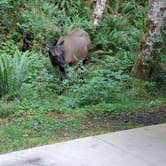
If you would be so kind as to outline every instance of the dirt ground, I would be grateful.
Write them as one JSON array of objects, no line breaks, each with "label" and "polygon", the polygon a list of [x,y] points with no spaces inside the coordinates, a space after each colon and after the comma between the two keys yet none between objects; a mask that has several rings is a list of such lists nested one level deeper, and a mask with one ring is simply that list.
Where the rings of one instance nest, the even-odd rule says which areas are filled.
[{"label": "dirt ground", "polygon": [[156,106],[154,107],[143,109],[138,110],[130,111],[127,113],[119,113],[109,115],[107,114],[97,117],[90,117],[88,118],[84,121],[85,127],[86,125],[85,129],[90,130],[102,128],[107,130],[111,130],[115,131],[116,130],[120,130],[137,127],[151,125],[158,124],[166,122],[166,106]]}]

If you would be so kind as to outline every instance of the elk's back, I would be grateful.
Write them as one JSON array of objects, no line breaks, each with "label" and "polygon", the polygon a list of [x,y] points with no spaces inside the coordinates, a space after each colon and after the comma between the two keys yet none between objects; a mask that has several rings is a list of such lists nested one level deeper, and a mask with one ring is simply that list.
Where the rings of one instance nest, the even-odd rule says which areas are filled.
[{"label": "elk's back", "polygon": [[64,53],[65,61],[68,63],[74,63],[80,60],[84,60],[86,57],[88,53],[88,51],[91,47],[91,41],[88,33],[86,32],[82,29],[75,29],[72,31],[65,37],[60,38],[58,42],[59,44],[63,39],[64,43]]}]

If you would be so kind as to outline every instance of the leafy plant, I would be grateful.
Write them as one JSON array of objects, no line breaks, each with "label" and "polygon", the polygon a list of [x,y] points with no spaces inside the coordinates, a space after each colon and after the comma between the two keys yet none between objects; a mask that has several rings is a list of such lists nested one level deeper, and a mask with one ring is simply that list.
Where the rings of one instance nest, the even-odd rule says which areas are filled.
[{"label": "leafy plant", "polygon": [[20,89],[25,78],[25,76],[27,69],[27,64],[26,53],[22,54],[18,51],[12,56],[8,55],[4,53],[0,55],[0,96],[7,94],[14,94]]}]

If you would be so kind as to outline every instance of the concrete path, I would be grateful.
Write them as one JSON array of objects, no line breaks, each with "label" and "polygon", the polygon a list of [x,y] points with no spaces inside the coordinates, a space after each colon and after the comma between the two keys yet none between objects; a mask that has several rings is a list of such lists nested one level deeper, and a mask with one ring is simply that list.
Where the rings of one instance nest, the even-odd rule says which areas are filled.
[{"label": "concrete path", "polygon": [[124,131],[111,133],[103,135],[96,136],[79,139],[67,142],[59,143],[30,149],[11,153],[0,155],[0,166],[166,166],[166,123],[164,124],[158,125],[141,128],[128,130]]}]

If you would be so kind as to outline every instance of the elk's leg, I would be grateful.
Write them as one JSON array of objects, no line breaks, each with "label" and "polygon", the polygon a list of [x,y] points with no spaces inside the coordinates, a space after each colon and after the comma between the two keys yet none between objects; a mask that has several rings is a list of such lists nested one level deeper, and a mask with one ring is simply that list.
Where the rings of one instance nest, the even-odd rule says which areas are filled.
[{"label": "elk's leg", "polygon": [[60,80],[63,81],[66,77],[66,75],[64,67],[60,66],[59,65],[60,73]]}]

